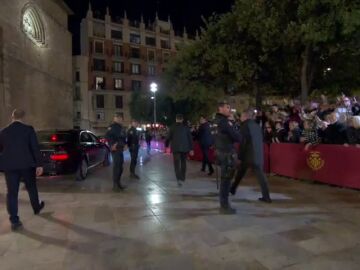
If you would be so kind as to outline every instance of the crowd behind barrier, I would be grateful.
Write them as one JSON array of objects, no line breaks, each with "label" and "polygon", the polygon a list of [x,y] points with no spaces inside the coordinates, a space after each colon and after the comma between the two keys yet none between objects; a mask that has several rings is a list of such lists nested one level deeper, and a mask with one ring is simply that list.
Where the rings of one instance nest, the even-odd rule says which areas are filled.
[{"label": "crowd behind barrier", "polygon": [[[296,179],[317,181],[323,183],[344,187],[360,189],[360,176],[358,169],[360,162],[360,148],[350,146],[346,147],[339,145],[330,145],[320,144],[312,147],[306,150],[303,145],[298,144],[280,143],[273,143],[271,144],[264,144],[264,171],[267,173],[273,173],[278,175]],[[199,144],[194,141],[194,155],[190,159],[201,161],[202,155]],[[210,156],[212,161],[214,161],[214,150],[210,148]]]}]

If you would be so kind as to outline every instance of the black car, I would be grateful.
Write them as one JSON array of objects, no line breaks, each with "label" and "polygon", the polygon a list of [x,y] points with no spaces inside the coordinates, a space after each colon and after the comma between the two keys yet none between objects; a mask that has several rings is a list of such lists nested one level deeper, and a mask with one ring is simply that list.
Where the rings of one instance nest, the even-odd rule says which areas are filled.
[{"label": "black car", "polygon": [[88,131],[72,129],[73,130],[55,130],[37,131],[37,137],[40,145],[40,149],[43,159],[44,174],[52,175],[72,173],[76,173],[77,180],[82,180],[86,178],[89,169],[101,164],[105,166],[110,166],[110,149],[106,144],[102,142],[92,133]]}]

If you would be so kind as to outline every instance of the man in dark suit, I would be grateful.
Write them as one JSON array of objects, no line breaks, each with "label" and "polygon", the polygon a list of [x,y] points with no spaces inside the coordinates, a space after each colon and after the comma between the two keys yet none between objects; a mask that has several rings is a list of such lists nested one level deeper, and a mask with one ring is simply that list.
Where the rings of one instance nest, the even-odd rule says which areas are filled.
[{"label": "man in dark suit", "polygon": [[125,149],[126,143],[126,131],[122,124],[121,124],[123,120],[123,116],[119,113],[115,113],[112,124],[108,128],[108,130],[105,136],[109,143],[111,150],[113,161],[113,191],[118,192],[123,191],[126,187],[121,182],[121,178],[123,171],[124,155],[123,153]]},{"label": "man in dark suit", "polygon": [[183,120],[184,120],[182,115],[178,114],[176,117],[176,123],[170,129],[166,145],[170,143],[173,154],[174,160],[175,173],[176,175],[178,186],[182,186],[181,182],[185,182],[186,170],[186,159],[189,152],[190,152],[190,155],[193,155],[193,150],[192,152],[193,146],[192,137],[189,128],[183,124]]},{"label": "man in dark suit", "polygon": [[18,215],[18,199],[19,185],[21,180],[24,182],[29,195],[34,214],[39,214],[44,207],[44,202],[39,202],[38,192],[36,184],[36,176],[40,176],[43,172],[43,168],[41,166],[41,155],[35,131],[33,127],[23,123],[25,112],[19,109],[15,109],[12,114],[12,123],[0,132],[0,144],[3,148],[2,158],[0,166],[4,172],[8,191],[7,196],[7,209],[10,216],[10,221],[12,225],[12,229],[16,230],[22,226],[21,222]]},{"label": "man in dark suit", "polygon": [[135,169],[137,164],[138,154],[140,146],[140,133],[137,129],[138,127],[138,123],[134,120],[133,120],[129,129],[127,133],[127,143],[131,158],[130,167],[130,177],[136,179],[140,179],[140,177],[135,173]]},{"label": "man in dark suit", "polygon": [[200,120],[200,125],[198,133],[199,142],[203,156],[202,165],[202,167],[201,171],[205,171],[206,170],[206,166],[208,166],[209,170],[208,176],[209,174],[209,176],[213,174],[214,170],[211,163],[209,159],[209,149],[212,144],[213,146],[213,138],[211,133],[211,129],[209,124],[205,117],[201,117]]},{"label": "man in dark suit", "polygon": [[232,185],[230,189],[230,193],[234,195],[236,192],[237,187],[245,175],[248,168],[252,168],[260,185],[262,193],[262,197],[258,199],[264,202],[271,203],[271,198],[270,198],[268,185],[266,177],[263,171],[264,156],[263,153],[263,138],[262,131],[259,125],[253,120],[254,116],[254,110],[244,110],[241,115],[241,121],[242,123],[240,129],[242,135],[242,139],[240,145],[239,158],[241,162],[236,175],[235,180]]}]

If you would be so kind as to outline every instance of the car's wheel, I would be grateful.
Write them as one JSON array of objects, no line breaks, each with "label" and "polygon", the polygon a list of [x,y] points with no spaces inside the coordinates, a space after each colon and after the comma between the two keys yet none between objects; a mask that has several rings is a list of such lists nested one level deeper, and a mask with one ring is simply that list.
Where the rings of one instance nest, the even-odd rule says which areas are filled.
[{"label": "car's wheel", "polygon": [[76,179],[79,181],[81,181],[85,179],[88,173],[88,163],[86,159],[87,158],[82,158],[82,159],[77,170],[76,175]]},{"label": "car's wheel", "polygon": [[105,155],[104,161],[103,162],[103,166],[106,167],[110,166],[111,162],[111,156],[110,151],[107,151]]}]

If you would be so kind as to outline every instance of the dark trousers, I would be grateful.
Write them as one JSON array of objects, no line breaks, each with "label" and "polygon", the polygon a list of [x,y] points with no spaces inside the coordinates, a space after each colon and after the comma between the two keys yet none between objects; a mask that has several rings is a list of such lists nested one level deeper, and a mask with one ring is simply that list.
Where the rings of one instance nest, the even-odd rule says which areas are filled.
[{"label": "dark trousers", "polygon": [[221,177],[219,195],[220,207],[225,208],[226,208],[230,207],[229,198],[229,193],[232,179],[234,176],[235,171],[235,167],[227,160],[222,160],[224,161],[220,161],[220,171]]},{"label": "dark trousers", "polygon": [[35,168],[28,168],[30,169],[7,171],[5,172],[5,176],[8,194],[7,192],[7,210],[10,216],[11,223],[16,223],[19,221],[18,212],[18,196],[20,181],[22,180],[25,184],[25,186],[29,195],[30,201],[34,212],[38,210],[40,206],[39,201],[38,192],[36,182],[36,172]]},{"label": "dark trousers", "polygon": [[187,153],[183,152],[174,152],[173,154],[174,160],[174,164],[175,172],[177,180],[185,181],[186,171],[186,163]]},{"label": "dark trousers", "polygon": [[147,154],[150,154],[151,148],[151,141],[146,141],[147,145]]},{"label": "dark trousers", "polygon": [[122,186],[121,185],[121,175],[122,177],[124,159],[123,152],[121,151],[114,151],[116,152],[112,152],[113,162],[113,186],[116,187]]},{"label": "dark trousers", "polygon": [[133,147],[130,147],[129,150],[131,158],[130,167],[130,172],[131,174],[135,174],[135,168],[137,164],[137,162],[139,147],[137,146]]},{"label": "dark trousers", "polygon": [[268,183],[267,179],[264,173],[262,168],[258,165],[254,164],[248,164],[244,162],[245,163],[242,162],[239,167],[237,171],[234,183],[232,185],[235,190],[240,183],[245,175],[249,167],[252,168],[254,173],[261,188],[262,196],[264,198],[270,198],[269,192]]},{"label": "dark trousers", "polygon": [[202,170],[205,171],[206,169],[206,165],[208,166],[209,170],[209,172],[213,173],[212,172],[214,171],[211,163],[209,159],[209,147],[205,146],[201,146],[201,150],[203,155],[202,166]]}]

